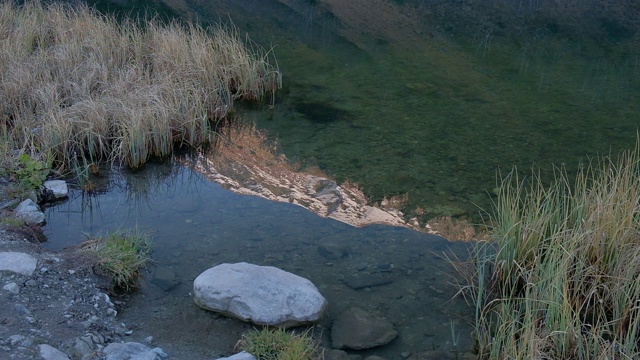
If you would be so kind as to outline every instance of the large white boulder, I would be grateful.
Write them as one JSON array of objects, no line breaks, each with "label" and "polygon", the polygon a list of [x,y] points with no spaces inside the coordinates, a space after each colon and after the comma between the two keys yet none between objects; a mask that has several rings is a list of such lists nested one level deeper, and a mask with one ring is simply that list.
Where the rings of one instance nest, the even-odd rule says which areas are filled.
[{"label": "large white boulder", "polygon": [[204,308],[260,325],[292,327],[315,322],[320,319],[327,305],[326,300],[309,280],[274,267],[266,266],[260,266],[243,262],[231,264],[227,263],[216,266],[205,271],[194,280],[194,300],[197,305]]}]

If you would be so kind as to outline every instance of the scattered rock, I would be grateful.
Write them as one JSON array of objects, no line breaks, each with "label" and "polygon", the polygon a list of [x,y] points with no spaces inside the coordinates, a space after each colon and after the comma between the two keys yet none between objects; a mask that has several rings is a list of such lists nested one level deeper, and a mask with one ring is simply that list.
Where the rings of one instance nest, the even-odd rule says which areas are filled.
[{"label": "scattered rock", "polygon": [[243,262],[232,264],[225,263],[206,270],[194,280],[194,300],[197,305],[206,309],[218,312],[261,325],[291,327],[315,322],[320,319],[327,305],[326,300],[309,280],[274,267],[268,266],[260,266]]},{"label": "scattered rock", "polygon": [[40,345],[39,346],[40,356],[45,360],[70,360],[69,356],[67,355],[63,352],[47,344],[42,344]]},{"label": "scattered rock", "polygon": [[441,351],[436,350],[432,351],[428,351],[414,354],[407,358],[407,360],[468,360],[477,359],[477,355],[469,353],[458,353],[450,351]]},{"label": "scattered rock", "polygon": [[18,294],[20,291],[19,287],[14,281],[3,286],[3,290],[5,290],[15,294]]},{"label": "scattered rock", "polygon": [[355,290],[362,289],[362,288],[371,287],[389,284],[393,282],[394,280],[393,276],[389,273],[379,274],[381,273],[374,273],[372,274],[360,274],[353,276],[348,277],[343,280],[346,285]]},{"label": "scattered rock", "polygon": [[24,253],[18,252],[0,252],[0,271],[7,271],[19,274],[28,276],[32,275],[36,268],[38,262],[36,258],[30,255]]},{"label": "scattered rock", "polygon": [[105,347],[103,351],[106,355],[106,360],[159,360],[168,358],[168,355],[161,349],[157,347],[152,349],[143,344],[134,342],[128,342],[124,343],[112,343]]},{"label": "scattered rock", "polygon": [[331,331],[332,347],[339,349],[352,349],[357,350],[370,348],[387,344],[397,337],[398,334],[391,323],[387,320],[373,315],[359,308],[353,307],[341,313],[334,322]]},{"label": "scattered rock", "polygon": [[373,356],[369,356],[364,359],[365,360],[386,360],[385,358],[375,355],[371,355]]},{"label": "scattered rock", "polygon": [[336,349],[329,349],[324,352],[324,360],[351,360],[349,356],[345,351]]},{"label": "scattered rock", "polygon": [[322,244],[318,246],[318,253],[325,258],[333,260],[341,258],[347,256],[348,252],[346,248],[342,246],[331,244]]},{"label": "scattered rock", "polygon": [[14,213],[20,218],[26,221],[31,223],[40,224],[44,223],[46,218],[44,214],[39,207],[34,201],[30,199],[26,199],[16,206]]},{"label": "scattered rock", "polygon": [[220,360],[256,360],[256,358],[251,354],[245,351],[243,351],[241,352],[236,354],[229,357],[221,358],[217,359]]}]

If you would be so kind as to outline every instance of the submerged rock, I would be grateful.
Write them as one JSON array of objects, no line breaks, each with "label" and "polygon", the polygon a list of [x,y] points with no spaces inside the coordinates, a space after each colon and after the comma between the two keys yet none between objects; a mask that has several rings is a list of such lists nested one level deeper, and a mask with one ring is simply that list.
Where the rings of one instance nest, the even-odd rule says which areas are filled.
[{"label": "submerged rock", "polygon": [[338,315],[332,326],[331,332],[332,346],[338,349],[352,349],[357,350],[370,348],[387,344],[397,337],[397,332],[388,320],[375,316],[359,308],[352,307]]},{"label": "submerged rock", "polygon": [[206,309],[222,313],[242,320],[260,325],[292,327],[315,322],[319,320],[327,305],[325,298],[321,295],[316,287],[308,280],[304,278],[271,266],[260,266],[243,262],[232,264],[225,263],[206,270],[194,280],[194,300],[197,305]]},{"label": "submerged rock", "polygon": [[169,357],[162,349],[156,347],[152,349],[143,344],[132,342],[127,342],[125,343],[112,343],[105,347],[103,351],[106,355],[106,360],[132,360],[136,359],[153,360],[159,360],[167,358]]}]

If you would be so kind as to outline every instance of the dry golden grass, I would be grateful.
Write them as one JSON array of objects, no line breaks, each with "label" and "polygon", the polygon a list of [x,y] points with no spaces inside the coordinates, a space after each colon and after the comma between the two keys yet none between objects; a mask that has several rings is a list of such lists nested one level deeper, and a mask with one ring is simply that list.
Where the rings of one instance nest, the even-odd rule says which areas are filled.
[{"label": "dry golden grass", "polygon": [[274,92],[282,84],[278,69],[267,62],[267,53],[254,46],[249,47],[234,29],[218,27],[211,32],[192,24],[175,22],[165,25],[151,19],[142,27],[131,21],[119,22],[81,5],[73,6],[55,3],[46,6],[36,0],[19,7],[12,2],[3,2],[0,7],[0,74],[3,80],[0,84],[0,126],[17,146],[29,152],[50,153],[60,166],[77,168],[105,160],[124,163],[134,168],[143,164],[151,157],[165,157],[172,153],[174,146],[196,147],[211,142],[215,135],[211,130],[234,108],[234,102],[240,99],[256,100]]},{"label": "dry golden grass", "polygon": [[488,235],[485,229],[475,226],[466,220],[453,218],[449,216],[442,216],[429,220],[428,225],[431,230],[437,234],[442,236],[451,241],[482,241],[487,240]]}]

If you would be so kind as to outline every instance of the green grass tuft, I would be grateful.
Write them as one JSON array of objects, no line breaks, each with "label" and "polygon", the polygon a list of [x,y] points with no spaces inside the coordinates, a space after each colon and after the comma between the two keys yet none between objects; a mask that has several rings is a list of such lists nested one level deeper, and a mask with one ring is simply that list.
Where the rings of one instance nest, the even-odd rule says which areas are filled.
[{"label": "green grass tuft", "polygon": [[149,235],[137,230],[133,230],[128,232],[120,231],[114,232],[102,237],[97,237],[89,240],[81,244],[81,248],[86,251],[90,251],[98,256],[97,270],[111,279],[114,290],[127,292],[136,288],[141,271],[150,261],[151,241]]},{"label": "green grass tuft", "polygon": [[318,360],[323,358],[318,349],[318,344],[310,335],[308,331],[299,334],[281,329],[265,328],[261,330],[255,329],[244,334],[239,343],[239,347],[243,350],[251,354],[259,360]]}]

